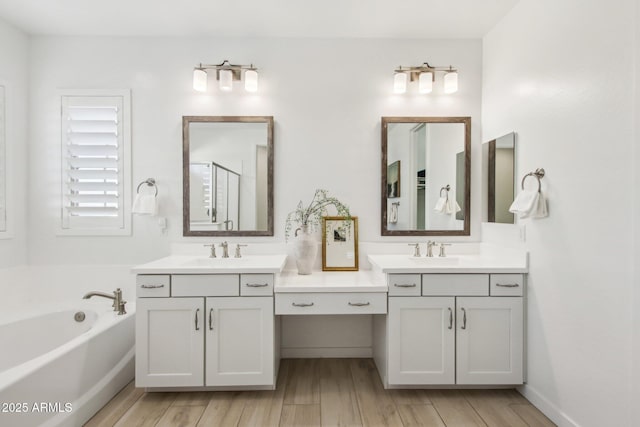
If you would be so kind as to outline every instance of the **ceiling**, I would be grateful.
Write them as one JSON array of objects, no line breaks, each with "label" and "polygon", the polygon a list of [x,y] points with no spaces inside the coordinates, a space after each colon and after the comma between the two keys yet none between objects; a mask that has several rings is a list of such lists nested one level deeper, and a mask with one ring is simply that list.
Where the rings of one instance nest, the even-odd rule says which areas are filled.
[{"label": "ceiling", "polygon": [[172,0],[0,0],[0,17],[29,34],[46,35],[162,36],[266,37],[349,37],[376,38],[482,38],[519,0],[326,0],[320,1],[298,0]]}]

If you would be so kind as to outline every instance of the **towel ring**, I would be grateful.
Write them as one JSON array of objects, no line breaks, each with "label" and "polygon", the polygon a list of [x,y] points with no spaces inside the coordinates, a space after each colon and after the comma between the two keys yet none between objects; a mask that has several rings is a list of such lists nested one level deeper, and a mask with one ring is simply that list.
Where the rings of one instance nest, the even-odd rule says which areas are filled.
[{"label": "towel ring", "polygon": [[527,173],[523,178],[521,182],[521,187],[523,191],[524,189],[524,185],[526,178],[530,176],[534,176],[538,181],[538,192],[542,191],[541,190],[541,179],[545,174],[545,170],[542,168],[538,168],[533,172]]},{"label": "towel ring", "polygon": [[155,196],[159,195],[158,194],[158,189],[154,178],[149,178],[137,185],[136,193],[139,193],[140,189],[141,186],[145,184],[150,187],[154,187],[155,191]]},{"label": "towel ring", "polygon": [[448,193],[450,190],[450,185],[448,184],[447,183],[446,187],[442,187],[440,190],[440,197],[444,197],[442,195],[442,191],[445,190],[446,190],[447,194],[446,195],[448,199]]}]

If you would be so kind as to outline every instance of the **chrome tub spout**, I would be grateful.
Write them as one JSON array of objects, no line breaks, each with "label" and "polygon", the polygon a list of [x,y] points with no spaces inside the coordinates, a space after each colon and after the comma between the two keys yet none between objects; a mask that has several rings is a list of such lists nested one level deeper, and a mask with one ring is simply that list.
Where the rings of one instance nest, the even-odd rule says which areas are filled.
[{"label": "chrome tub spout", "polygon": [[126,302],[122,300],[122,292],[120,288],[118,288],[112,293],[114,294],[110,294],[103,292],[97,291],[93,291],[89,292],[83,296],[83,299],[88,299],[94,296],[104,297],[105,298],[112,299],[113,301],[112,307],[114,308],[114,311],[118,311],[118,314],[121,315],[126,314],[125,306]]}]

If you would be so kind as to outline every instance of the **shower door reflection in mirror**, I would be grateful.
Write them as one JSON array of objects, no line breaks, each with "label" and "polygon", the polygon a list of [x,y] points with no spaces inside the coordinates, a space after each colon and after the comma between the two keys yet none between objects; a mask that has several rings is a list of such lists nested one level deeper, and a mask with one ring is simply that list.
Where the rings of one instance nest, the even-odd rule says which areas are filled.
[{"label": "shower door reflection in mirror", "polygon": [[240,117],[188,116],[183,118],[184,206],[184,235],[237,236],[262,236],[273,235],[272,197],[273,189],[273,117]]},{"label": "shower door reflection in mirror", "polygon": [[[469,235],[470,171],[470,117],[382,117],[382,235]],[[398,170],[399,177],[389,177],[389,172],[397,163],[402,165]],[[402,191],[389,191],[395,187],[392,182],[402,182]]]}]

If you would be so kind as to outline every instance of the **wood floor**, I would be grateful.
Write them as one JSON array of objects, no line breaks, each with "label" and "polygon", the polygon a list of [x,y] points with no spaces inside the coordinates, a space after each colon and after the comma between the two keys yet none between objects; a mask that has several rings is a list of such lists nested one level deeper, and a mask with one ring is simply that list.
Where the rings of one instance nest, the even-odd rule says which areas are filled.
[{"label": "wood floor", "polygon": [[498,427],[555,426],[552,422],[514,390],[384,390],[372,359],[284,359],[281,364],[276,391],[214,392],[148,393],[130,383],[87,423],[88,427],[105,426],[169,426],[174,427],[207,426],[223,427],[232,426],[373,426],[377,427],[392,426],[479,426]]}]

